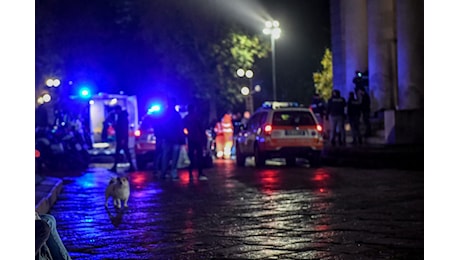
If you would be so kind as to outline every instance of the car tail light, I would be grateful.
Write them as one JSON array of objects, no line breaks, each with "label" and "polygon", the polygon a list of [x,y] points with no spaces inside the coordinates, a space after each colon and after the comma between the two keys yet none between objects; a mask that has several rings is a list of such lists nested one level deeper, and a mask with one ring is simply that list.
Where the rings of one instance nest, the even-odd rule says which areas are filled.
[{"label": "car tail light", "polygon": [[135,136],[138,137],[141,135],[141,131],[140,130],[136,130],[134,133]]},{"label": "car tail light", "polygon": [[265,125],[264,128],[264,133],[268,135],[270,135],[273,129],[271,125]]},{"label": "car tail light", "polygon": [[35,150],[35,158],[40,158],[40,151],[36,149]]},{"label": "car tail light", "polygon": [[188,135],[188,129],[186,128],[184,128],[183,131],[185,135]]},{"label": "car tail light", "polygon": [[321,125],[316,125],[316,127],[317,131],[321,132],[323,129]]}]

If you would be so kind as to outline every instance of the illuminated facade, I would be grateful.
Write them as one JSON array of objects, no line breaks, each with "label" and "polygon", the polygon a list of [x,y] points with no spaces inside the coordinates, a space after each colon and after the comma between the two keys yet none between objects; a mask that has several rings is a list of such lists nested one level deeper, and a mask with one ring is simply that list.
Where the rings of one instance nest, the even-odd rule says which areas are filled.
[{"label": "illuminated facade", "polygon": [[[417,132],[412,139],[420,139],[423,135],[423,126],[424,78],[424,38],[423,1],[411,0],[398,1],[394,0],[330,0],[333,65],[333,86],[341,91],[343,96],[354,89],[353,79],[356,70],[369,71],[369,94],[371,98],[371,112],[385,111],[385,128],[394,133],[387,132],[385,136],[388,142],[399,142],[404,141],[413,142],[402,135],[394,137],[397,122],[410,120],[410,124],[405,123],[404,128],[410,127]],[[410,118],[406,117],[407,111],[410,111]],[[415,128],[422,128],[421,132]]]}]

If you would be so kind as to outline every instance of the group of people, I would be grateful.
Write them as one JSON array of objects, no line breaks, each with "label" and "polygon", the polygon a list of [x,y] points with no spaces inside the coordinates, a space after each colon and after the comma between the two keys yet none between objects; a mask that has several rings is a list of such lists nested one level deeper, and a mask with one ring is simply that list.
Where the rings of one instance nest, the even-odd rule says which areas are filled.
[{"label": "group of people", "polygon": [[[328,119],[330,128],[329,138],[331,145],[336,145],[336,139],[339,145],[343,145],[346,143],[346,139],[345,123],[347,119],[349,122],[352,134],[352,144],[363,144],[363,137],[367,137],[370,136],[371,129],[370,122],[370,98],[367,92],[362,88],[356,88],[354,92],[349,92],[348,101],[341,94],[339,90],[335,89],[332,91],[332,95],[327,104],[321,100],[318,94],[315,94],[312,104],[313,112],[319,117],[321,123]],[[361,117],[365,127],[365,133],[363,135],[360,129]]]},{"label": "group of people", "polygon": [[188,167],[189,177],[190,181],[194,179],[193,172],[196,168],[198,172],[198,180],[207,180],[207,176],[203,173],[207,141],[206,132],[206,127],[201,116],[199,115],[198,108],[193,104],[188,104],[188,113],[183,119],[175,107],[176,102],[174,98],[170,98],[167,102],[165,112],[158,119],[162,123],[155,125],[156,149],[154,163],[154,174],[158,177],[164,179],[168,174],[168,170],[173,181],[179,180],[178,175],[178,170],[177,166],[181,148],[187,144],[187,153],[190,163]]}]

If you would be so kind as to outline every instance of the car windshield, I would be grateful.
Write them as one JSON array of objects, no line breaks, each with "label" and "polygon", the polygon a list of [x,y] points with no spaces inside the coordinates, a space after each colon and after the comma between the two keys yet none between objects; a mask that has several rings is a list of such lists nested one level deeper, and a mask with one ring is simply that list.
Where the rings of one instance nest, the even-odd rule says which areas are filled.
[{"label": "car windshield", "polygon": [[272,125],[275,126],[289,126],[308,125],[308,126],[312,125],[316,125],[315,121],[311,113],[304,111],[278,111],[273,114],[273,120]]}]

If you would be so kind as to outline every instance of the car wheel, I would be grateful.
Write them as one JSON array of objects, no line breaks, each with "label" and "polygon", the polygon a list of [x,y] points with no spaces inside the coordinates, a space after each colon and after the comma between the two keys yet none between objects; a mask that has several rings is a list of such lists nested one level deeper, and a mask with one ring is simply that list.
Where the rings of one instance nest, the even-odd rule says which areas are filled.
[{"label": "car wheel", "polygon": [[309,163],[311,168],[315,168],[320,167],[322,162],[321,161],[321,155],[320,153],[316,153],[312,155],[309,159]]},{"label": "car wheel", "polygon": [[237,142],[235,146],[236,150],[236,162],[237,166],[242,167],[246,166],[245,165],[246,156],[244,156],[240,150],[238,143]]},{"label": "car wheel", "polygon": [[287,166],[291,167],[296,166],[296,157],[289,157],[285,158],[286,162],[286,166]]},{"label": "car wheel", "polygon": [[258,146],[256,145],[254,149],[254,155],[255,163],[256,167],[260,168],[265,166],[265,161],[266,159],[264,154],[260,150]]}]

